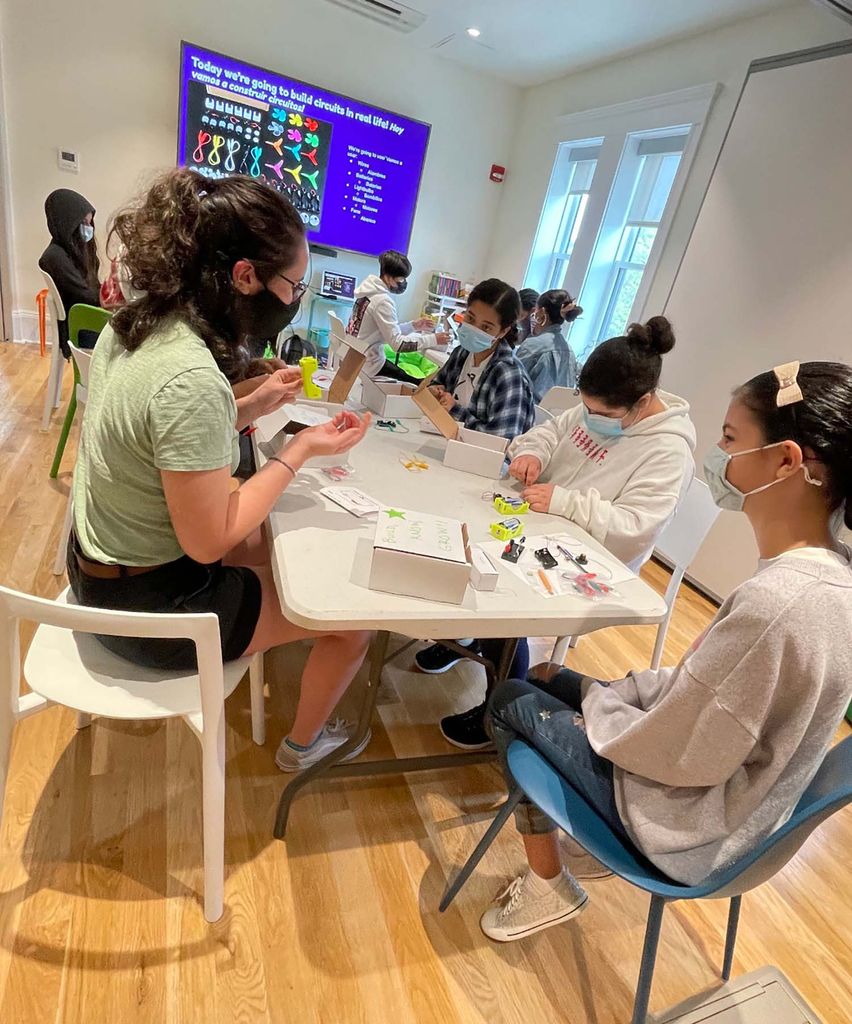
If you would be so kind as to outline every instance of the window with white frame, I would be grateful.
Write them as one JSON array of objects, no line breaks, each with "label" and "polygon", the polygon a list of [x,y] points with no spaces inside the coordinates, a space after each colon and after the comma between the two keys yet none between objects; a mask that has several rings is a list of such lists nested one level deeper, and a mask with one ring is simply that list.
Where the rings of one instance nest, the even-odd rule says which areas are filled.
[{"label": "window with white frame", "polygon": [[[708,85],[559,119],[564,141],[558,142],[555,161],[532,249],[524,285],[540,290],[565,287],[585,310],[571,328],[569,339],[580,361],[602,340],[622,333],[631,321],[660,311],[643,309],[659,256],[709,109],[719,86]],[[566,135],[574,128],[593,130],[582,135]]]}]

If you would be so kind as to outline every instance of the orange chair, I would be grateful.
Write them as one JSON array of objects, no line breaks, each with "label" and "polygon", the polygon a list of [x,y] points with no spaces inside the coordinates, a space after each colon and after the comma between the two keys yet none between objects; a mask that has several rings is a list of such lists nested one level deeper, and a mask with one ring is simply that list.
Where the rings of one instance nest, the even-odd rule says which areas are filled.
[{"label": "orange chair", "polygon": [[46,308],[48,293],[48,289],[44,288],[36,294],[36,302],[38,311],[40,356],[46,355]]}]

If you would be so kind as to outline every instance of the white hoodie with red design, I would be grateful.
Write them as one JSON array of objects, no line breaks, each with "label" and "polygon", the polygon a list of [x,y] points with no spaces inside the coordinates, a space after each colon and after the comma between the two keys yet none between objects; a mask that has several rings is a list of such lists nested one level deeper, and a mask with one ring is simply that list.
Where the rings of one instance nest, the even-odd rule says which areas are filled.
[{"label": "white hoodie with red design", "polygon": [[672,516],[693,479],[696,436],[686,400],[660,390],[656,394],[666,409],[627,428],[619,438],[602,437],[585,429],[582,403],[514,440],[508,449],[510,458],[531,454],[540,460],[544,469],[538,482],[556,484],[549,511],[572,520],[635,571],[651,555],[657,537]]}]

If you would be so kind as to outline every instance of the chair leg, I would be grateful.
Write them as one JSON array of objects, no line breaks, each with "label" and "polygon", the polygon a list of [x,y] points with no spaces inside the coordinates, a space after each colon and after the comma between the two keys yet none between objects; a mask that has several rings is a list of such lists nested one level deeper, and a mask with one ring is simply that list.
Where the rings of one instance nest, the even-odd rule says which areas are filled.
[{"label": "chair leg", "polygon": [[51,479],[56,479],[64,452],[77,407],[76,390],[76,385],[71,396],[66,414],[58,441],[49,475]]},{"label": "chair leg", "polygon": [[550,661],[557,664],[564,664],[566,658],[570,647],[572,638],[569,636],[558,637],[555,643]]},{"label": "chair leg", "polygon": [[500,809],[480,841],[452,883],[448,885],[441,900],[439,908],[442,913],[446,910],[467,880],[510,816],[524,795],[520,788],[516,788],[510,794],[507,800]]},{"label": "chair leg", "polygon": [[92,718],[91,714],[79,711],[76,714],[76,729],[81,730],[90,727],[92,722]]},{"label": "chair leg", "polygon": [[69,493],[65,515],[52,571],[55,576],[61,576],[65,570],[66,564],[66,553],[72,525],[72,518],[73,512],[72,497]]},{"label": "chair leg", "polygon": [[262,652],[253,656],[251,660],[249,670],[251,705],[252,731],[253,742],[257,745],[264,745],[266,736],[264,688],[264,662]]},{"label": "chair leg", "polygon": [[737,937],[742,896],[737,896],[732,898],[730,902],[722,976],[723,981],[727,982],[730,978]]},{"label": "chair leg", "polygon": [[646,1019],[664,910],[667,902],[664,898],[656,895],[651,897],[640,970],[631,1024],[645,1024]]},{"label": "chair leg", "polygon": [[57,409],[61,402],[61,395],[64,365],[65,360],[60,351],[58,355],[53,383],[53,410]]},{"label": "chair leg", "polygon": [[62,355],[59,347],[58,340],[54,339],[51,348],[51,362],[45,392],[45,398],[41,428],[43,432],[48,430],[56,392],[56,385],[57,371],[59,371],[59,377],[61,382],[61,371]]},{"label": "chair leg", "polygon": [[224,706],[215,723],[205,723],[201,736],[202,754],[204,896],[204,917],[209,922],[216,922],[223,914],[224,864],[224,810],[225,788],[225,723]]}]

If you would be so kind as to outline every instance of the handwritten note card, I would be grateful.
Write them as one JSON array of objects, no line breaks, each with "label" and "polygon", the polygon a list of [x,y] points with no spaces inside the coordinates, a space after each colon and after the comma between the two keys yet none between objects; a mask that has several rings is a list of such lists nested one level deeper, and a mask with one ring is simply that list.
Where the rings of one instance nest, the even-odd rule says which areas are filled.
[{"label": "handwritten note card", "polygon": [[409,510],[384,507],[378,514],[374,547],[463,563],[467,562],[461,521]]}]

